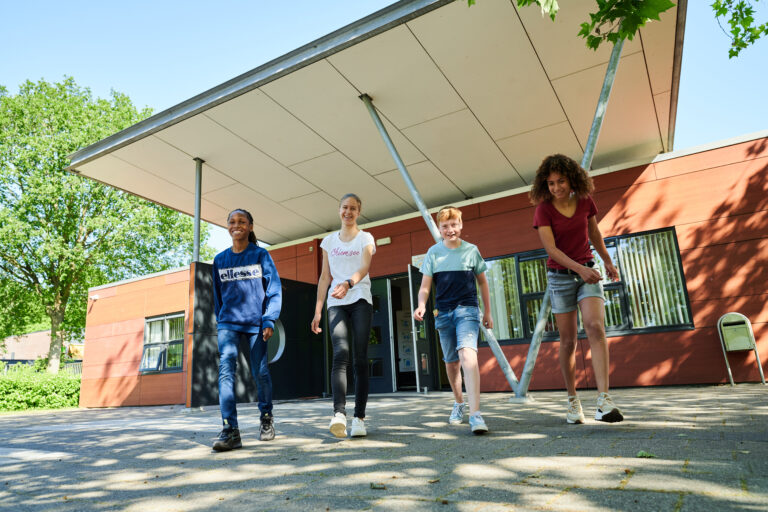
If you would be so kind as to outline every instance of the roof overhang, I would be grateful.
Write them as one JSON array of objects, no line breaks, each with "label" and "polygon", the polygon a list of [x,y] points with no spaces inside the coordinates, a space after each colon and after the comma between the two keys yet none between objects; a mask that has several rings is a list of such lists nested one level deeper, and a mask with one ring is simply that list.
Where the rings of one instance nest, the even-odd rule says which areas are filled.
[{"label": "roof overhang", "polygon": [[[325,232],[338,226],[337,205],[342,194],[352,191],[363,197],[363,221],[372,222],[412,212],[416,207],[359,95],[369,93],[428,207],[528,186],[542,156],[559,151],[580,160],[611,51],[606,44],[597,51],[588,50],[576,33],[593,1],[570,2],[553,23],[534,8],[518,9],[507,0],[487,0],[468,8],[466,3],[443,0],[403,0],[71,155],[70,170],[191,215],[194,211],[195,157],[203,159],[201,218],[222,226],[231,208],[245,208],[253,212],[257,237],[274,244]],[[684,27],[685,1],[644,27],[633,41],[626,41],[592,166],[606,167],[671,151]]]}]

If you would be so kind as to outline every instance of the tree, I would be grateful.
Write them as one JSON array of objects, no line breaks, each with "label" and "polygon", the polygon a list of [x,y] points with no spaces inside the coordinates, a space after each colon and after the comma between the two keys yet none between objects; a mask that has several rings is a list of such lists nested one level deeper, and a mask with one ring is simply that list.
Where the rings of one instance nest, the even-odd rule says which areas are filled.
[{"label": "tree", "polygon": [[[193,237],[192,220],[187,216],[66,171],[71,153],[148,117],[150,109],[137,110],[127,96],[113,91],[110,100],[93,98],[89,89],[79,87],[71,77],[59,83],[25,81],[17,95],[10,95],[0,86],[0,256],[0,299],[4,299],[0,312],[4,318],[0,325],[6,334],[39,318],[42,311],[50,319],[51,331],[48,370],[55,374],[58,370],[63,340],[69,334],[83,332],[88,287],[183,265],[191,260]],[[213,250],[204,244],[208,231],[202,233],[201,258],[211,258]]]},{"label": "tree", "polygon": [[[638,29],[651,20],[659,20],[661,14],[675,5],[671,0],[596,0],[597,10],[589,14],[590,20],[582,23],[578,35],[586,39],[586,46],[596,50],[603,41],[615,42],[626,39],[632,40]],[[729,58],[737,57],[741,50],[754,43],[761,37],[768,34],[768,22],[757,26],[754,17],[755,11],[753,3],[761,0],[715,0],[711,5],[719,24],[721,18],[725,18],[730,28],[726,34],[731,38],[731,46],[729,50]],[[558,0],[514,0],[519,8],[535,4],[541,8],[543,15],[547,15],[554,21],[559,8]],[[468,6],[475,4],[477,0],[468,0]]]}]

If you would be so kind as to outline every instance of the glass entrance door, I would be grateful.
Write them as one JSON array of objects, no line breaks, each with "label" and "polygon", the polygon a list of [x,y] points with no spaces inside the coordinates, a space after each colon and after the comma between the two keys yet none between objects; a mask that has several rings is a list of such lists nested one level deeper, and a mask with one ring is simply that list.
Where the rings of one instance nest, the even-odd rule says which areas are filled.
[{"label": "glass entrance door", "polygon": [[[417,321],[411,316],[412,328],[412,339],[414,347],[417,385],[419,391],[440,389],[440,376],[438,362],[437,340],[434,329],[433,301],[430,294],[426,307],[426,313],[423,321]],[[422,275],[418,268],[409,264],[408,273],[410,287],[411,313],[418,304],[418,294],[422,279]]]},{"label": "glass entrance door", "polygon": [[368,343],[369,385],[369,393],[387,393],[396,391],[396,384],[393,378],[393,365],[392,348],[393,340],[391,334],[391,299],[389,279],[385,278],[371,280],[371,288],[373,303],[373,315],[372,326]]}]

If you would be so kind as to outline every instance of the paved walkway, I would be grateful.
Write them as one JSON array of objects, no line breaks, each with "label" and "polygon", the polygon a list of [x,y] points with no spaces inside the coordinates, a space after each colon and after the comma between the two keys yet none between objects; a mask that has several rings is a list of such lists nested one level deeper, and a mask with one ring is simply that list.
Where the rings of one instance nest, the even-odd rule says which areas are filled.
[{"label": "paved walkway", "polygon": [[[0,508],[8,510],[118,511],[304,511],[503,511],[768,511],[768,386],[742,383],[735,388],[706,386],[618,389],[613,395],[629,419],[619,424],[602,424],[589,419],[596,392],[581,392],[588,420],[586,426],[567,425],[564,420],[565,402],[563,392],[534,392],[535,402],[527,405],[510,404],[508,394],[483,394],[483,411],[492,433],[482,437],[471,436],[467,425],[452,427],[445,422],[452,402],[449,393],[379,395],[372,397],[369,406],[369,438],[337,440],[327,432],[331,400],[285,402],[275,405],[277,439],[268,443],[258,442],[258,410],[254,407],[240,407],[244,449],[228,453],[212,453],[210,446],[220,422],[217,409],[187,410],[178,406],[66,411],[0,415]],[[654,457],[639,458],[641,450]]]}]

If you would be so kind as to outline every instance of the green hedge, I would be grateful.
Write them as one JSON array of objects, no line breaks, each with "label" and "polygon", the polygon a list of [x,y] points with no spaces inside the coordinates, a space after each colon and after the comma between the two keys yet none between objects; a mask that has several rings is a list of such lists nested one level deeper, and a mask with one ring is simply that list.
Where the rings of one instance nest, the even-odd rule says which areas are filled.
[{"label": "green hedge", "polygon": [[19,411],[31,409],[51,409],[78,406],[80,390],[80,376],[74,377],[63,372],[56,375],[35,371],[33,367],[26,365],[15,365],[7,370],[7,374],[0,373],[0,411]]}]

